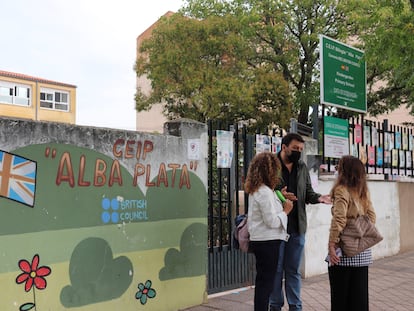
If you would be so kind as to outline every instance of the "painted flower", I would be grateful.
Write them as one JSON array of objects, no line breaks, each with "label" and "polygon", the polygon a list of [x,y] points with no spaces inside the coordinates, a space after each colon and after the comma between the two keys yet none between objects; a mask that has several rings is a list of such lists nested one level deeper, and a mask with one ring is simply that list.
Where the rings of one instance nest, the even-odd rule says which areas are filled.
[{"label": "painted flower", "polygon": [[31,263],[24,259],[21,259],[18,264],[20,269],[23,271],[16,279],[16,283],[20,284],[25,282],[25,290],[26,292],[30,291],[33,285],[40,290],[45,289],[47,284],[45,277],[51,273],[51,269],[46,266],[38,267],[39,263],[39,256],[37,253],[33,258]]},{"label": "painted flower", "polygon": [[145,282],[145,286],[143,283],[139,283],[138,286],[139,291],[136,293],[135,298],[139,300],[140,300],[141,304],[144,305],[146,304],[148,298],[153,298],[156,296],[156,292],[155,290],[151,288],[152,283],[149,279]]}]

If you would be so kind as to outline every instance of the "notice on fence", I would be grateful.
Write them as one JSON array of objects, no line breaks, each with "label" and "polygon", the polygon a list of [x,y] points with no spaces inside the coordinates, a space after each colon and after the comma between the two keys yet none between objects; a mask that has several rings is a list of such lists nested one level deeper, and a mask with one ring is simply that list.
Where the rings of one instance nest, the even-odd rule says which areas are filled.
[{"label": "notice on fence", "polygon": [[266,135],[256,134],[256,155],[257,153],[266,152],[270,152],[271,150],[271,148],[270,137]]},{"label": "notice on fence", "polygon": [[273,136],[272,139],[272,153],[279,153],[277,152],[281,151],[281,142],[282,138],[281,137],[277,137]]},{"label": "notice on fence", "polygon": [[328,116],[324,116],[324,156],[334,158],[340,158],[345,155],[349,155],[349,139],[348,120]]},{"label": "notice on fence", "polygon": [[234,133],[231,131],[218,130],[216,131],[217,139],[217,167],[220,168],[230,168],[231,166],[233,155],[233,146],[234,144],[233,139]]}]

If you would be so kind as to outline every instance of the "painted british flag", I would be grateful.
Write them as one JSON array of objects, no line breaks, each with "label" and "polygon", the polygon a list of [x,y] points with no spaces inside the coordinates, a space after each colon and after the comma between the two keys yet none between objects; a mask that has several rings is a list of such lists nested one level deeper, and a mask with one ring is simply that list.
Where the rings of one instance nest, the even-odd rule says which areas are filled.
[{"label": "painted british flag", "polygon": [[31,207],[34,206],[36,183],[36,170],[37,166],[36,162],[4,151],[0,151],[0,196],[25,204]]}]

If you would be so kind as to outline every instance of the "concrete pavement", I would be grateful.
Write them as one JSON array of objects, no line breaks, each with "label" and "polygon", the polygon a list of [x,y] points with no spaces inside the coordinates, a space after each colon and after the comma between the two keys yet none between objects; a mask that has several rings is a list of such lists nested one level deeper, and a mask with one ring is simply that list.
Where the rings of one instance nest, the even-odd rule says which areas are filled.
[{"label": "concrete pavement", "polygon": [[[401,311],[414,311],[414,250],[397,255],[375,260],[369,271],[369,279],[370,311],[396,310]],[[224,293],[210,295],[207,303],[197,306],[185,309],[185,311],[212,311],[216,310],[231,311],[253,311],[253,305],[254,289],[250,287],[231,291]],[[327,274],[311,277],[303,280],[302,292],[303,310],[308,311],[319,311],[330,310],[330,294],[329,283]],[[283,311],[287,311],[289,308],[285,306]]]}]

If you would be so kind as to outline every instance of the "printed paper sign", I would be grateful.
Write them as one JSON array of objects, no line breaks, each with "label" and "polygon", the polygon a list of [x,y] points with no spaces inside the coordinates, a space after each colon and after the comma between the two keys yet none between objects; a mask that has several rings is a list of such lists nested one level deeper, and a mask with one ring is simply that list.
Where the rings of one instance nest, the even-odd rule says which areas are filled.
[{"label": "printed paper sign", "polygon": [[383,149],[382,147],[378,147],[377,150],[377,164],[378,166],[382,166],[383,164]]},{"label": "printed paper sign", "polygon": [[217,167],[220,168],[230,168],[231,166],[233,155],[234,137],[233,139],[234,133],[231,131],[218,130],[216,131],[217,137]]},{"label": "printed paper sign", "polygon": [[271,151],[270,138],[270,137],[266,135],[256,134],[256,154],[258,153],[265,152],[265,151],[269,152]]},{"label": "printed paper sign", "polygon": [[188,159],[195,160],[199,160],[200,158],[200,139],[189,139],[188,142],[187,155],[188,153]]},{"label": "printed paper sign", "polygon": [[364,138],[364,143],[366,146],[370,146],[371,144],[371,137],[370,132],[371,134],[370,127],[371,126],[366,126],[366,124],[363,128]]},{"label": "printed paper sign", "polygon": [[375,165],[375,147],[371,146],[369,146],[368,149],[368,164],[371,165]]},{"label": "printed paper sign", "polygon": [[345,155],[349,155],[349,131],[348,120],[328,116],[324,116],[324,153],[326,157],[339,158]]},{"label": "printed paper sign", "polygon": [[362,130],[361,125],[357,124],[356,123],[354,131],[355,139],[355,143],[357,144],[362,142]]},{"label": "printed paper sign", "polygon": [[273,136],[272,139],[272,153],[278,153],[281,149],[281,144],[282,138],[280,137]]}]

